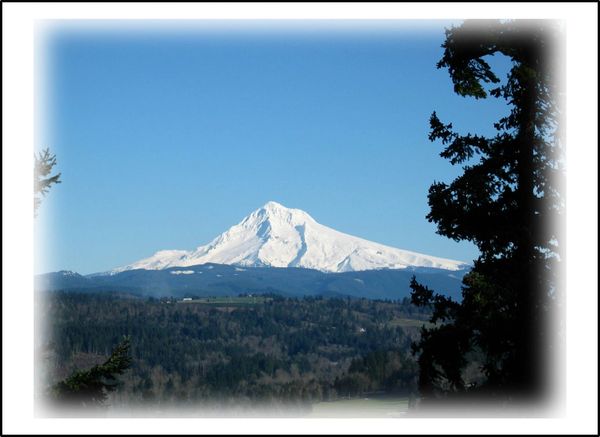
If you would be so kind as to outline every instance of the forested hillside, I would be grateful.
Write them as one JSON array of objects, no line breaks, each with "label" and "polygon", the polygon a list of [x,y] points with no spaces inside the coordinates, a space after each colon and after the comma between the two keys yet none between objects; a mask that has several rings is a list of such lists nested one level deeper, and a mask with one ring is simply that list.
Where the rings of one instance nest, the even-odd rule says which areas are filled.
[{"label": "forested hillside", "polygon": [[123,385],[111,395],[109,402],[115,405],[192,403],[203,400],[298,401],[312,402],[377,392],[411,395],[416,392],[417,366],[410,350],[411,341],[418,336],[419,328],[430,315],[423,309],[418,309],[407,302],[375,301],[363,299],[315,298],[284,298],[274,295],[254,297],[185,301],[170,298],[154,299],[115,293],[82,294],[57,292],[40,299],[40,314],[48,324],[43,333],[42,363],[47,372],[43,385],[48,386],[80,369],[99,363],[109,355],[112,348],[126,335],[131,339],[132,367],[120,379]]}]

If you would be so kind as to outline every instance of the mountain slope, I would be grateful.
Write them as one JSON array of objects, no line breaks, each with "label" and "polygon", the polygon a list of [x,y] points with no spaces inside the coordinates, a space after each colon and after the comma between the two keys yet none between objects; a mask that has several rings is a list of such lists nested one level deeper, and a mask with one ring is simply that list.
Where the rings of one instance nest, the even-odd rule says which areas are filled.
[{"label": "mountain slope", "polygon": [[287,208],[275,202],[269,202],[208,243],[192,251],[168,250],[159,251],[150,257],[125,266],[114,269],[111,274],[137,269],[158,270],[173,267],[185,267],[211,263],[251,267],[295,267],[319,270],[323,272],[350,272],[385,269],[405,269],[409,267],[424,267],[456,271],[466,267],[465,263],[421,254],[394,248],[342,233],[318,223],[307,213],[301,210]]}]

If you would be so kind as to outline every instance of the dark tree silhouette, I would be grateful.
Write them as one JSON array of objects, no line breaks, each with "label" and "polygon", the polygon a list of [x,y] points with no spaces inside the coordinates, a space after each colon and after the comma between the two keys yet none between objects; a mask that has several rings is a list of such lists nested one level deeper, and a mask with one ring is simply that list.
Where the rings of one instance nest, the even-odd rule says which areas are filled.
[{"label": "dark tree silhouette", "polygon": [[64,380],[56,384],[51,388],[50,393],[52,398],[62,404],[84,407],[103,405],[107,397],[107,393],[115,390],[118,385],[117,376],[122,374],[131,366],[130,347],[130,341],[127,336],[124,340],[115,347],[107,361],[100,365],[97,365],[88,370],[75,372],[70,376]]},{"label": "dark tree silhouette", "polygon": [[[425,400],[456,394],[468,395],[477,393],[500,398],[538,399],[548,385],[547,355],[554,338],[546,321],[558,293],[557,272],[562,261],[560,224],[564,203],[560,188],[563,171],[559,125],[560,113],[559,71],[554,66],[558,29],[553,22],[520,20],[507,22],[493,21],[467,21],[460,26],[446,30],[445,51],[436,67],[448,69],[457,94],[481,99],[489,96],[505,99],[510,106],[510,113],[494,124],[497,134],[490,138],[472,134],[460,135],[452,130],[452,124],[443,124],[434,111],[430,119],[430,141],[440,140],[445,147],[441,155],[454,165],[463,164],[463,173],[449,184],[435,182],[430,188],[428,198],[430,209],[427,219],[437,224],[437,233],[453,239],[473,242],[481,252],[472,270],[463,280],[463,300],[459,303],[441,296],[412,280],[412,302],[418,305],[433,305],[435,328],[423,329],[421,339],[412,349],[419,354],[421,394]],[[505,84],[487,90],[485,84],[500,84],[500,80],[486,61],[486,56],[504,54],[513,62]],[[480,365],[481,374],[477,384],[465,377],[465,370],[475,355]]]},{"label": "dark tree silhouette", "polygon": [[61,183],[60,179],[61,173],[51,176],[49,176],[53,168],[56,164],[56,156],[51,154],[48,148],[46,148],[34,156],[34,214],[36,213],[41,203],[41,197],[46,195],[53,184]]}]

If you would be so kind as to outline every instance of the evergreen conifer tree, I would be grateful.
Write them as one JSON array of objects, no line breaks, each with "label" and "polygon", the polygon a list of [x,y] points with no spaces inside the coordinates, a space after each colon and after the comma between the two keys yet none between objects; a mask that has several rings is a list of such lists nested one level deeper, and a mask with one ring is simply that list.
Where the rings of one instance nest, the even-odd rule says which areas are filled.
[{"label": "evergreen conifer tree", "polygon": [[56,156],[51,154],[47,147],[36,155],[34,153],[34,213],[36,213],[41,203],[41,197],[46,195],[53,184],[61,183],[60,179],[61,173],[49,176],[53,168],[56,164]]},{"label": "evergreen conifer tree", "polygon": [[64,380],[57,383],[50,390],[51,397],[60,403],[81,407],[102,406],[107,398],[107,393],[115,390],[118,385],[117,376],[122,374],[131,366],[130,347],[130,340],[127,336],[115,347],[110,356],[103,364],[95,366],[88,370],[83,370],[77,371]]},{"label": "evergreen conifer tree", "polygon": [[[430,209],[427,219],[436,224],[438,233],[458,241],[466,240],[475,244],[481,252],[472,270],[463,280],[463,300],[455,302],[423,286],[413,279],[411,283],[413,304],[434,306],[432,322],[438,322],[435,328],[423,329],[421,340],[412,347],[419,356],[421,394],[424,400],[459,394],[485,393],[488,398],[511,399],[518,398],[539,399],[548,385],[548,368],[545,364],[554,339],[547,321],[551,309],[560,289],[557,274],[563,261],[560,219],[564,208],[561,183],[563,173],[561,157],[559,72],[554,64],[559,30],[552,21],[519,20],[515,21],[469,21],[447,30],[443,56],[436,67],[448,68],[456,94],[482,99],[490,96],[508,101],[510,113],[493,124],[498,133],[493,138],[470,134],[460,135],[452,130],[452,124],[442,124],[435,111],[430,118],[430,141],[440,140],[445,147],[440,155],[454,165],[463,165],[463,173],[449,184],[436,182],[430,187],[428,198]],[[513,62],[505,84],[486,90],[486,84],[500,84],[500,80],[486,61],[486,57],[495,54],[505,55]],[[476,355],[481,365],[482,377],[478,384],[465,380],[465,367]]]}]

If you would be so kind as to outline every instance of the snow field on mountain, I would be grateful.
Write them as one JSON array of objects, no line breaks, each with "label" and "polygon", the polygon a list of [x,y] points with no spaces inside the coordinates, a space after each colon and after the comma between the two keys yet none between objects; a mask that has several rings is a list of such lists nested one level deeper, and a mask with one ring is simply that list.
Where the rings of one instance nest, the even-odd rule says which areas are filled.
[{"label": "snow field on mountain", "polygon": [[111,273],[137,269],[157,270],[172,267],[185,267],[209,263],[254,267],[295,267],[315,269],[325,272],[342,272],[387,269],[403,269],[409,267],[427,267],[451,270],[458,270],[467,266],[463,262],[425,255],[387,246],[342,233],[318,223],[307,213],[301,210],[287,208],[275,202],[269,202],[208,243],[192,251],[176,250],[162,250],[147,258],[126,266],[114,269]]}]

